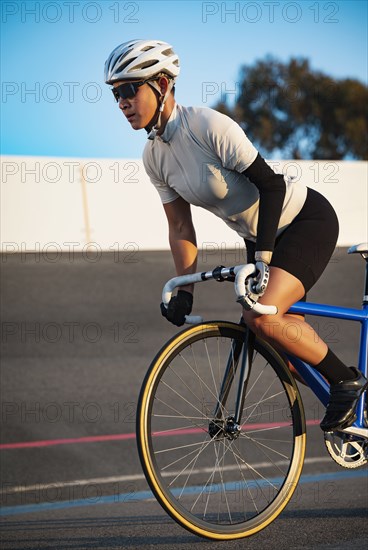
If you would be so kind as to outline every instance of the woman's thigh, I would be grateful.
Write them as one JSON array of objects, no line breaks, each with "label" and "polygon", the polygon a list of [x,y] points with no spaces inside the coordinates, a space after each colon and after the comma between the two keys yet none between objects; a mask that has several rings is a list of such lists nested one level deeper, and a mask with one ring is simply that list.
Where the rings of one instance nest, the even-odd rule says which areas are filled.
[{"label": "woman's thigh", "polygon": [[286,313],[293,304],[303,298],[305,294],[305,290],[303,284],[297,277],[278,267],[270,266],[270,273],[269,282],[265,294],[259,299],[259,303],[276,305],[280,314]]}]

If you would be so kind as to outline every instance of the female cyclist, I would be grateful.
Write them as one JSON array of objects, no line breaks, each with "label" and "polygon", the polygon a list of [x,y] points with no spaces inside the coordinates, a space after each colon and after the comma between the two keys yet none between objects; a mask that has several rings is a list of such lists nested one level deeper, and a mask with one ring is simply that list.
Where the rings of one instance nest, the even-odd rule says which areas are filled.
[{"label": "female cyclist", "polygon": [[[330,399],[320,427],[326,431],[348,427],[355,421],[355,410],[359,397],[368,384],[366,378],[354,367],[348,367],[340,361],[301,316],[291,316],[288,312],[291,305],[302,299],[319,278],[328,263],[337,242],[338,224],[336,214],[327,200],[317,192],[274,172],[265,161],[237,123],[225,115],[208,108],[184,107],[175,103],[174,84],[180,70],[178,57],[168,43],[155,40],[131,40],[116,47],[105,62],[105,82],[109,84],[123,114],[134,130],[145,129],[149,137],[143,155],[145,169],[161,198],[169,227],[169,241],[177,273],[181,275],[195,272],[197,255],[196,238],[191,216],[190,204],[200,206],[212,212],[244,238],[249,262],[256,262],[258,273],[256,293],[260,295],[260,302],[277,305],[277,316],[258,315],[251,310],[243,310],[243,318],[253,331],[279,349],[293,354],[316,368],[330,383]],[[177,326],[183,325],[185,315],[190,314],[193,302],[193,286],[180,288],[162,314]],[[298,327],[298,340],[287,338],[287,326],[291,322]]]}]

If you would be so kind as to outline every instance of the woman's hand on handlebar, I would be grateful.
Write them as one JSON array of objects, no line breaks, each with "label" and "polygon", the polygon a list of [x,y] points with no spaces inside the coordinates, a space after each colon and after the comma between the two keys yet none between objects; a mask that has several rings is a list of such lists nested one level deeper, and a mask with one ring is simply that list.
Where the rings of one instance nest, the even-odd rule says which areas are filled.
[{"label": "woman's hand on handlebar", "polygon": [[171,299],[166,309],[163,301],[160,306],[162,315],[169,321],[178,327],[184,325],[185,321],[185,316],[190,314],[192,310],[193,302],[193,294],[184,290],[179,290],[176,296],[173,296]]},{"label": "woman's hand on handlebar", "polygon": [[254,278],[250,278],[247,283],[247,294],[249,298],[256,302],[260,297],[264,295],[269,281],[269,266],[265,263],[261,261],[256,261],[256,274]]}]

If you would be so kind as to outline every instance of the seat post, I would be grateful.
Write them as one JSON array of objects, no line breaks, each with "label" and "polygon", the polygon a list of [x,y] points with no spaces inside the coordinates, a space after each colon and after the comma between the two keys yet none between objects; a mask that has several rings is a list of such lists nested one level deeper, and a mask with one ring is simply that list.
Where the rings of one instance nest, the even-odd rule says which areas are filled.
[{"label": "seat post", "polygon": [[366,263],[364,288],[363,303],[362,302],[363,307],[367,307],[368,305],[368,242],[367,242],[352,246],[348,249],[348,254],[359,253],[365,261]]}]

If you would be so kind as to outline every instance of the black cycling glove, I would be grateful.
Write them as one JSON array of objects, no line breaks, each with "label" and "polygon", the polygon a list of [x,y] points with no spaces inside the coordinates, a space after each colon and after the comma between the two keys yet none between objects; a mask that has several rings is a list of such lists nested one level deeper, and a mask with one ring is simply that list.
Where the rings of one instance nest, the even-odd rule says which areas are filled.
[{"label": "black cycling glove", "polygon": [[185,322],[185,316],[190,314],[192,310],[193,300],[193,295],[189,292],[183,290],[179,290],[176,296],[171,298],[167,308],[161,302],[161,311],[162,315],[166,318],[172,323],[177,326],[182,326]]}]

